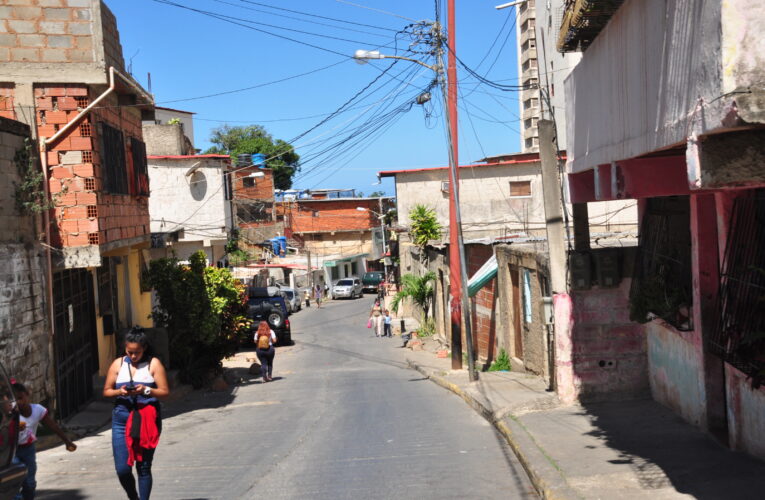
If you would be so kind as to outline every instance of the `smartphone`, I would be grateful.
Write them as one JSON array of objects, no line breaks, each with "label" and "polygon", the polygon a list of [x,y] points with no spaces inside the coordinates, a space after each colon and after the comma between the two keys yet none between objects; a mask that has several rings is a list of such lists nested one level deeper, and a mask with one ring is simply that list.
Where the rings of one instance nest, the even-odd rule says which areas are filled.
[{"label": "smartphone", "polygon": [[135,391],[136,387],[137,386],[133,385],[127,384],[129,385],[124,386],[125,390],[129,392],[134,391]]}]

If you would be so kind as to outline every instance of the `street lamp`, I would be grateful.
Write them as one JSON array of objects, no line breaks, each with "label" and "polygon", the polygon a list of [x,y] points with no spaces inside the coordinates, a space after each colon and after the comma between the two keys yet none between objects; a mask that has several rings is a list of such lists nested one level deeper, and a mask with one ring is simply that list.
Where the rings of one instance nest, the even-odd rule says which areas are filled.
[{"label": "street lamp", "polygon": [[[374,211],[368,208],[358,206],[360,207],[356,207],[356,211],[369,212],[373,214],[380,220],[380,224],[382,240],[383,263],[384,267],[384,276],[387,281],[387,272],[387,268],[386,255],[388,251],[386,243],[384,219],[387,214],[382,214]],[[382,205],[382,198],[380,198],[380,205]]]},{"label": "street lamp", "polygon": [[456,58],[454,40],[455,27],[454,22],[454,0],[449,0],[448,7],[450,13],[448,30],[449,62],[446,79],[444,73],[444,54],[442,46],[443,34],[438,23],[433,24],[433,34],[437,44],[436,49],[438,64],[430,65],[418,60],[406,57],[385,55],[377,51],[357,50],[353,56],[361,65],[372,59],[399,59],[412,62],[434,71],[441,85],[447,126],[447,133],[449,144],[449,223],[450,243],[449,247],[451,312],[452,369],[462,369],[462,349],[461,332],[463,311],[465,315],[464,327],[467,346],[469,380],[474,381],[478,380],[475,365],[467,286],[468,281],[465,251],[463,243],[459,193],[457,110]]}]

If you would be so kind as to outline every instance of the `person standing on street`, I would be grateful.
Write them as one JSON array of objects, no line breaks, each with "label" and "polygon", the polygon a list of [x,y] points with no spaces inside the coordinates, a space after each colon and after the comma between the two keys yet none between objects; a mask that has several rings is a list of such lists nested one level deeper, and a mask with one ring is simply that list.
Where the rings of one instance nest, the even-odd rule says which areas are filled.
[{"label": "person standing on street", "polygon": [[390,311],[385,308],[383,319],[384,324],[383,335],[385,337],[392,337],[391,331],[392,327],[392,319],[390,315]]},{"label": "person standing on street", "polygon": [[269,326],[267,322],[261,321],[255,334],[256,354],[260,362],[261,368],[261,374],[263,383],[268,382],[272,380],[273,364],[275,353],[274,343],[278,340],[275,333]]},{"label": "person standing on street", "polygon": [[305,305],[307,308],[310,307],[310,293],[308,289],[304,290],[304,295]]},{"label": "person standing on street", "polygon": [[322,288],[320,284],[316,284],[316,285],[314,289],[314,297],[316,304],[317,308],[320,308],[321,306],[322,292]]},{"label": "person standing on street", "polygon": [[[116,397],[112,417],[112,446],[116,472],[119,480],[129,499],[134,500],[146,500],[150,498],[153,480],[151,470],[154,453],[161,433],[161,410],[159,400],[165,398],[170,394],[165,368],[159,359],[151,355],[148,337],[142,327],[134,327],[125,335],[125,355],[115,360],[109,368],[102,395],[108,398]],[[138,490],[132,471],[134,463],[138,476]]]},{"label": "person standing on street", "polygon": [[46,408],[41,405],[31,403],[30,394],[26,387],[22,384],[12,380],[12,387],[19,410],[19,425],[18,444],[13,463],[18,464],[24,464],[27,468],[27,475],[22,484],[21,492],[15,496],[13,500],[31,500],[35,499],[37,466],[36,459],[36,451],[37,431],[38,426],[41,422],[60,437],[66,445],[66,449],[71,452],[75,451],[77,447],[51,417]]},{"label": "person standing on street", "polygon": [[379,300],[376,300],[370,314],[370,319],[376,335],[377,337],[381,337],[383,334],[383,324],[382,311]]}]

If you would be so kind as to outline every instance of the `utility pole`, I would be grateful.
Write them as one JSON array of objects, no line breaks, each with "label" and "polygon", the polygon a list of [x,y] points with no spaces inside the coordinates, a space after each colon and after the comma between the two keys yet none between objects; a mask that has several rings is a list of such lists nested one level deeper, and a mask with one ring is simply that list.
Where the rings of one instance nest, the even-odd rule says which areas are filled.
[{"label": "utility pole", "polygon": [[538,126],[541,168],[548,248],[550,264],[551,284],[553,294],[558,293],[565,293],[567,289],[566,253],[565,234],[563,219],[563,209],[561,195],[560,173],[558,164],[557,151],[555,150],[553,121],[548,120],[538,120]]},{"label": "utility pole", "polygon": [[315,287],[313,278],[311,260],[311,254],[310,250],[306,250],[307,263],[308,281],[310,287],[309,296],[312,296]]},{"label": "utility pole", "polygon": [[[475,365],[467,288],[467,279],[466,262],[462,235],[461,216],[459,201],[457,94],[455,0],[449,0],[447,5],[448,15],[448,54],[447,81],[441,83],[445,88],[443,92],[446,102],[449,144],[449,201],[449,225],[450,243],[449,247],[451,314],[452,369],[462,369],[462,348],[461,329],[463,310],[465,317],[465,338],[467,346],[469,380],[474,381],[478,380]],[[443,50],[439,45],[439,55],[443,69]]]},{"label": "utility pole", "polygon": [[386,255],[387,253],[386,240],[385,223],[383,211],[382,197],[378,198],[379,208],[379,217],[381,230],[382,244],[383,257],[384,275],[383,279],[387,282],[388,276],[387,259]]}]

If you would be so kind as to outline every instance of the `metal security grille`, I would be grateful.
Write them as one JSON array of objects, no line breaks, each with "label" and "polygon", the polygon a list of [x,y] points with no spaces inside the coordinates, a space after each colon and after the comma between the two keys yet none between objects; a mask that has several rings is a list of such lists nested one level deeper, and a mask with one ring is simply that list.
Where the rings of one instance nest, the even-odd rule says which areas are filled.
[{"label": "metal security grille", "polygon": [[129,188],[124,141],[123,135],[121,131],[103,122],[99,123],[99,132],[101,148],[100,152],[104,183],[104,188],[108,193],[123,194],[129,194]]},{"label": "metal security grille", "polygon": [[141,196],[149,196],[149,180],[147,164],[146,148],[144,142],[134,138],[131,138],[131,151],[134,174],[134,194]]},{"label": "metal security grille", "polygon": [[241,223],[268,222],[272,221],[272,203],[264,202],[250,202],[238,201],[236,204],[236,211],[238,219]]},{"label": "metal security grille", "polygon": [[54,305],[54,326],[58,410],[60,418],[66,418],[76,412],[93,397],[93,375],[98,369],[97,345],[93,285],[92,273],[84,269],[73,269],[56,272],[53,279]]},{"label": "metal security grille", "polygon": [[721,279],[718,297],[720,314],[716,330],[706,347],[748,375],[753,376],[762,383],[765,372],[765,190],[759,190],[751,196],[736,199],[731,216],[727,245],[721,272]]},{"label": "metal security grille", "polygon": [[650,314],[659,317],[680,330],[691,330],[692,326],[690,310],[692,302],[690,218],[689,201],[688,196],[677,197],[653,198],[648,200],[640,231],[639,244],[630,294],[631,316],[632,321],[646,322]]}]

